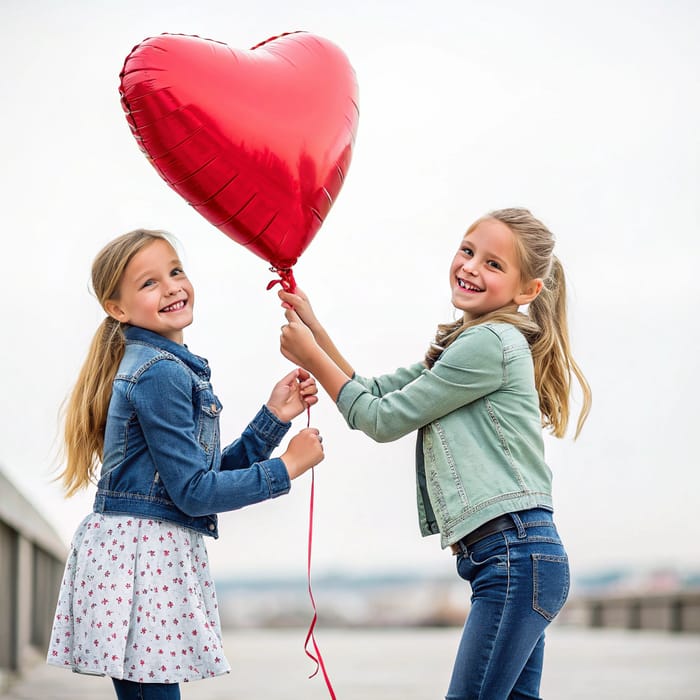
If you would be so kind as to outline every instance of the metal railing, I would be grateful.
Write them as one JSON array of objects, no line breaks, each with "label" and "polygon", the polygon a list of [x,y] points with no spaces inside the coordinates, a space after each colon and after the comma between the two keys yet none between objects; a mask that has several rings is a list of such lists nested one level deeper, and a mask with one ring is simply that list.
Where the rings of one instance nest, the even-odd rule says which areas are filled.
[{"label": "metal railing", "polygon": [[595,628],[613,628],[633,630],[652,630],[672,632],[685,632],[700,633],[700,590],[680,590],[680,591],[615,594],[581,596],[568,601],[562,613],[562,619],[567,622]]},{"label": "metal railing", "polygon": [[0,690],[13,677],[28,668],[46,653],[61,579],[67,552],[65,545],[40,513],[0,471]]}]

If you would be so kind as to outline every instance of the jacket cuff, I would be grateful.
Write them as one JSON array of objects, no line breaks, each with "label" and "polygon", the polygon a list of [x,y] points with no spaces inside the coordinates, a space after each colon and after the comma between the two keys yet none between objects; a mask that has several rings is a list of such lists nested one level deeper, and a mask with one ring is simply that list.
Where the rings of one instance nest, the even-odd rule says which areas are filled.
[{"label": "jacket cuff", "polygon": [[291,487],[291,481],[285,465],[281,458],[273,458],[262,462],[261,461],[260,465],[267,479],[271,499],[288,493]]},{"label": "jacket cuff", "polygon": [[279,419],[264,404],[249,425],[254,432],[266,442],[274,447],[278,446],[283,438],[286,434],[291,426],[292,422],[284,422]]}]

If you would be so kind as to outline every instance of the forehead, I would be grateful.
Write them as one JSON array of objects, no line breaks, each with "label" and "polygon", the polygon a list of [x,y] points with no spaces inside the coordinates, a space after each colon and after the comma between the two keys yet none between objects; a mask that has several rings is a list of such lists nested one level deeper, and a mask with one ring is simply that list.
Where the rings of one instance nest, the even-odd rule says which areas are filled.
[{"label": "forehead", "polygon": [[511,229],[504,223],[496,219],[486,218],[475,223],[467,232],[464,238],[474,244],[495,254],[511,256],[516,255],[515,237]]},{"label": "forehead", "polygon": [[178,260],[178,255],[170,243],[163,239],[156,239],[147,244],[132,257],[127,266],[127,270],[145,266]]},{"label": "forehead", "polygon": [[157,239],[148,243],[131,258],[124,271],[125,278],[135,278],[147,273],[149,271],[164,265],[169,265],[178,261],[177,253],[169,242],[163,239]]}]

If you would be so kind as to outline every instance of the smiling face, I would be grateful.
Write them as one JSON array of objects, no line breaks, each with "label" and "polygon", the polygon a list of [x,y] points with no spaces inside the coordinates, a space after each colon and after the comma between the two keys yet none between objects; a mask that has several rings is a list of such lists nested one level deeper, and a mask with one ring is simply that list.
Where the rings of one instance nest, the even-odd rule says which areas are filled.
[{"label": "smiling face", "polygon": [[507,225],[493,218],[486,218],[479,221],[467,232],[450,266],[450,282],[453,306],[464,312],[466,320],[471,320],[500,309],[516,310],[520,305],[526,304],[536,297],[542,287],[542,280],[536,279],[523,283],[513,232]]},{"label": "smiling face", "polygon": [[183,343],[183,329],[191,324],[193,320],[194,290],[185,273],[174,249],[166,240],[158,239],[147,245],[134,255],[126,267],[119,286],[117,298],[106,302],[105,309],[109,315],[119,321],[150,330],[178,343]]}]

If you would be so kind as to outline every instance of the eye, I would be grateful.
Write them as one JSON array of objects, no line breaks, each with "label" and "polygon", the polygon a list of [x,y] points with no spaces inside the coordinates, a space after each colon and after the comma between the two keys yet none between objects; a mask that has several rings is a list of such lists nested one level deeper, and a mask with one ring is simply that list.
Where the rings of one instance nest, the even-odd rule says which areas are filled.
[{"label": "eye", "polygon": [[155,285],[155,280],[151,279],[148,279],[143,283],[141,288],[145,288],[153,285],[154,283]]},{"label": "eye", "polygon": [[491,260],[486,264],[493,268],[498,270],[502,270],[502,267],[500,263],[496,261],[492,260]]},{"label": "eye", "polygon": [[467,246],[463,246],[460,248],[461,252],[470,257],[474,254],[471,248]]},{"label": "eye", "polygon": [[174,277],[179,275],[183,275],[185,274],[183,269],[178,267],[175,267],[171,272],[171,276]]}]

